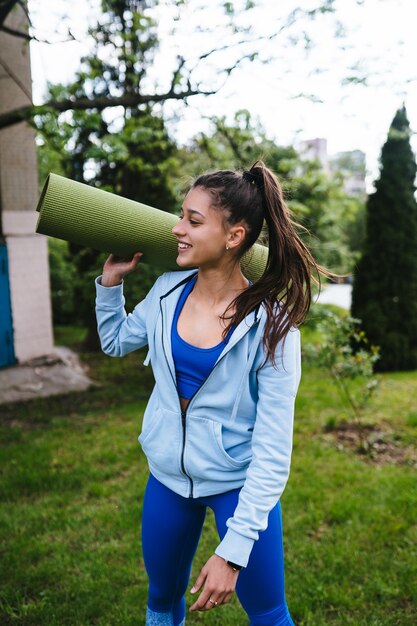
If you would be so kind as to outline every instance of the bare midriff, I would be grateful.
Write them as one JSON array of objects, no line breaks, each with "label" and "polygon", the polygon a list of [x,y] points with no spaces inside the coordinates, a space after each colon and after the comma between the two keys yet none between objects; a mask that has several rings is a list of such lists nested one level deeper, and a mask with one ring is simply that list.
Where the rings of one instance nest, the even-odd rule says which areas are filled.
[{"label": "bare midriff", "polygon": [[182,411],[186,411],[186,409],[189,403],[189,399],[188,399],[181,397],[180,398],[180,403]]}]

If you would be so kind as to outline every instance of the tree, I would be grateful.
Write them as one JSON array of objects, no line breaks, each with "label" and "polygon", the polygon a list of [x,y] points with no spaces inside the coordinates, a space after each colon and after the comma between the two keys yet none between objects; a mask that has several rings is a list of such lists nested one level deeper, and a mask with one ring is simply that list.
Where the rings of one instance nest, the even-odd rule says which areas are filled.
[{"label": "tree", "polygon": [[[0,0],[0,32],[2,31],[8,34],[21,39],[27,42],[34,40],[36,41],[40,41],[36,35],[31,33],[26,30],[21,30],[11,27],[6,24],[6,20],[11,13],[19,7],[23,11],[27,18],[27,22],[31,31],[33,28],[29,13],[27,9],[27,0]],[[72,34],[70,29],[68,29],[67,38],[66,40],[75,40],[75,38]],[[44,41],[45,44],[50,42]]]},{"label": "tree", "polygon": [[[170,41],[170,48],[180,51],[171,55],[172,78],[165,82],[162,90],[147,82],[143,84],[141,90],[129,93],[92,94],[87,93],[79,97],[47,97],[43,104],[26,106],[0,114],[0,129],[24,121],[31,123],[35,116],[52,110],[57,115],[67,111],[92,109],[102,111],[111,107],[124,106],[133,108],[146,104],[150,106],[168,101],[185,100],[199,94],[211,95],[218,92],[235,69],[242,64],[258,59],[261,64],[280,62],[285,58],[285,49],[304,49],[306,59],[323,38],[319,28],[317,35],[317,23],[321,20],[341,51],[345,50],[347,35],[343,22],[344,8],[342,0],[317,0],[305,6],[293,6],[287,13],[283,7],[268,29],[254,27],[249,24],[262,21],[263,4],[254,0],[239,0],[233,3],[216,0],[210,3],[211,24],[206,25],[207,5],[198,0],[121,0],[120,9],[125,12],[127,24],[137,13],[157,20],[168,14],[172,19],[166,36]],[[0,0],[0,37],[2,32],[31,41],[52,43],[39,37],[26,9],[26,0]],[[187,55],[183,55],[181,43],[175,40],[177,27],[189,21],[191,16],[202,16],[195,30],[206,47],[200,51],[189,50]],[[6,23],[8,16],[13,9],[25,10],[28,21],[28,32],[13,30]],[[359,59],[352,67],[347,67],[346,71],[349,75],[343,79],[342,84],[365,84]],[[61,42],[75,39],[70,27],[65,25],[71,20],[70,14],[60,16],[59,23],[63,25],[58,36]],[[317,94],[302,93],[291,96],[317,101]],[[104,16],[112,3],[104,0],[102,6]],[[33,2],[29,9],[35,14],[39,3]],[[314,73],[323,73],[327,67],[314,67]],[[3,69],[13,77],[13,69],[3,65]],[[364,0],[354,0],[356,5],[361,8]],[[290,63],[286,62],[286,71],[291,72]],[[213,9],[218,12],[213,22]]]},{"label": "tree", "polygon": [[[174,172],[176,147],[166,132],[163,118],[151,111],[148,104],[137,106],[123,106],[118,117],[110,120],[99,110],[75,110],[58,121],[52,112],[42,114],[36,119],[41,139],[40,153],[50,164],[59,156],[60,170],[71,179],[90,184],[126,197],[163,208],[176,208],[176,198],[172,188],[170,172]],[[138,9],[140,3],[130,0],[106,0],[103,4],[105,12],[96,27],[89,32],[96,44],[92,54],[83,59],[83,69],[72,84],[50,86],[51,97],[58,99],[106,98],[116,93],[127,97],[140,91],[147,69],[152,62],[157,42],[153,20]],[[78,320],[89,330],[84,347],[91,350],[99,348],[94,311],[94,278],[99,273],[106,256],[94,250],[70,244],[71,259],[76,269],[76,278],[74,286],[75,310]],[[135,303],[142,297],[156,277],[157,269],[141,268],[138,274],[127,282],[126,294],[129,306],[132,289],[135,289]]]},{"label": "tree", "polygon": [[375,186],[375,192],[368,197],[367,208],[366,236],[363,254],[356,268],[352,297],[352,315],[362,320],[363,329],[371,343],[381,346],[381,358],[375,368],[380,371],[389,371],[413,369],[417,367],[417,206],[414,194],[415,190],[416,164],[410,143],[410,129],[405,106],[397,111],[390,127],[387,140],[382,149],[380,176]]}]

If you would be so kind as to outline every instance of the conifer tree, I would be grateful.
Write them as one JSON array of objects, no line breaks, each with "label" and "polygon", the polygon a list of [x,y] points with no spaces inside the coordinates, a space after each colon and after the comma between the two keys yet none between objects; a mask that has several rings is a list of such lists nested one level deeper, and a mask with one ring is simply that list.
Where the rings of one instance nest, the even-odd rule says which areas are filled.
[{"label": "conifer tree", "polygon": [[381,358],[376,364],[376,371],[408,370],[417,368],[417,206],[415,195],[416,162],[410,143],[410,129],[405,106],[397,111],[390,127],[387,140],[382,149],[380,176],[375,185],[375,192],[369,196],[367,206],[366,236],[363,255],[356,268],[352,297],[352,315],[362,320],[362,326],[371,344],[379,345]]}]

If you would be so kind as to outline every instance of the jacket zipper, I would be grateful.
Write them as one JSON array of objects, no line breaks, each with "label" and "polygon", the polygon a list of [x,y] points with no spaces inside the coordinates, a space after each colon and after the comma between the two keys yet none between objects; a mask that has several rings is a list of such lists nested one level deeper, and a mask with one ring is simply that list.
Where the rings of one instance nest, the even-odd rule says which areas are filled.
[{"label": "jacket zipper", "polygon": [[[163,350],[168,369],[170,373],[174,385],[177,391],[177,395],[181,413],[182,432],[183,434],[182,440],[181,461],[181,467],[182,471],[190,483],[190,489],[189,498],[194,498],[193,491],[194,486],[192,477],[187,472],[185,468],[184,455],[185,457],[186,431],[186,418],[187,410],[192,401],[198,393],[204,386],[212,374],[214,370],[224,357],[224,355],[218,360],[203,383],[194,393],[189,400],[186,409],[182,410],[181,404],[176,381],[171,371],[166,353],[164,341],[164,323],[162,305],[162,298],[160,298],[160,308],[162,323],[162,342]],[[253,325],[258,322],[255,315],[255,321]]]},{"label": "jacket zipper", "polygon": [[189,482],[190,486],[190,493],[189,498],[193,498],[193,481],[191,477],[186,471],[185,467],[184,458],[185,451],[186,433],[186,409],[184,412],[182,409],[176,381],[173,376],[169,364],[165,348],[164,339],[164,323],[162,305],[161,298],[160,300],[160,308],[162,323],[162,342],[163,350],[168,369],[170,373],[173,383],[177,391],[177,395],[181,413],[182,434],[183,434],[182,440],[181,461],[181,467],[182,471]]},{"label": "jacket zipper", "polygon": [[186,472],[184,460],[185,451],[186,435],[186,411],[181,411],[182,425],[182,431],[183,435],[182,439],[181,462],[181,468],[184,474],[189,480],[190,486],[189,498],[193,498],[193,480],[190,475]]}]

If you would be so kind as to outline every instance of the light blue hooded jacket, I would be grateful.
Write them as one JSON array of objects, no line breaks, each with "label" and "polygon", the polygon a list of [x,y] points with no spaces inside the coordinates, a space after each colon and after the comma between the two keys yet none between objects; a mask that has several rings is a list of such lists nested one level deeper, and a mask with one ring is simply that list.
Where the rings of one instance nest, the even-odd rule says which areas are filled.
[{"label": "light blue hooded jacket", "polygon": [[283,352],[282,340],[278,345],[276,355],[276,369],[268,362],[262,366],[265,356],[262,339],[266,316],[263,306],[252,312],[237,326],[217,360],[210,375],[190,400],[186,412],[181,411],[171,347],[171,326],[176,305],[183,286],[197,271],[196,270],[167,272],[159,277],[145,298],[127,315],[124,308],[123,285],[103,288],[100,277],[96,279],[96,310],[99,334],[103,351],[110,356],[122,356],[148,344],[149,350],[145,363],[151,362],[156,382],[145,411],[139,440],[153,475],[167,487],[184,497],[198,497],[216,494],[242,487],[237,508],[227,522],[228,531],[214,552],[225,559],[246,566],[254,543],[267,526],[269,513],[281,496],[289,475],[292,444],[294,405],[301,375],[300,331],[293,326],[286,338]]}]

